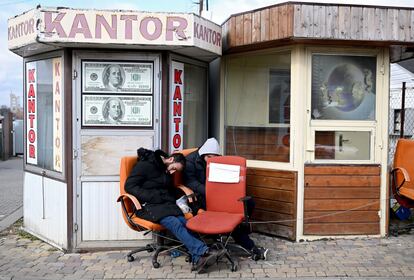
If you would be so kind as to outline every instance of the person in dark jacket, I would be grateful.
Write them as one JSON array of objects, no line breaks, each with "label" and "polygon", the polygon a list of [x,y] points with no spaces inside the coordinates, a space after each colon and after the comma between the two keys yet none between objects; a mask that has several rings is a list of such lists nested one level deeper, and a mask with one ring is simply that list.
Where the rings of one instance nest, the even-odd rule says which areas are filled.
[{"label": "person in dark jacket", "polygon": [[[205,188],[206,174],[206,162],[208,158],[218,156],[220,155],[220,149],[218,141],[214,138],[209,138],[199,149],[189,154],[186,158],[186,166],[184,170],[184,184],[196,193],[198,202],[201,208],[206,209],[206,202],[205,198],[206,192]],[[249,229],[239,226],[232,234],[235,242],[247,250],[251,252],[252,258],[255,260],[265,260],[268,250],[262,247],[256,246],[253,240],[249,236]],[[255,206],[255,203],[252,199],[247,201],[248,214],[250,217]]]},{"label": "person in dark jacket", "polygon": [[217,257],[220,252],[216,251],[211,251],[207,246],[188,231],[186,227],[186,221],[180,208],[176,205],[175,192],[171,175],[176,171],[180,171],[184,168],[186,160],[184,156],[178,153],[169,156],[161,150],[153,151],[142,148],[138,149],[138,161],[126,181],[125,186],[126,192],[135,196],[141,203],[142,209],[136,211],[136,216],[162,225],[174,234],[187,248],[192,256],[194,266],[194,270],[200,271],[215,262]]}]

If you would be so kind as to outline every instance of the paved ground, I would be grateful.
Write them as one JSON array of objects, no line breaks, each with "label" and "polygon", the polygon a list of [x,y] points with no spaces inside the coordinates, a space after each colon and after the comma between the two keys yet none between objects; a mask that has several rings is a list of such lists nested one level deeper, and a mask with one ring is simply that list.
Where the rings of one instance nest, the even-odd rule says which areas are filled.
[{"label": "paved ground", "polygon": [[22,217],[23,211],[22,212],[23,196],[23,162],[22,158],[17,157],[13,157],[6,161],[0,161],[0,231],[6,228],[12,224],[18,219]]},{"label": "paved ground", "polygon": [[328,240],[296,243],[276,238],[254,234],[254,238],[271,250],[267,261],[255,262],[246,258],[238,258],[239,271],[231,273],[225,262],[213,266],[204,274],[197,274],[190,272],[190,268],[184,257],[172,258],[167,255],[160,257],[161,268],[157,269],[152,268],[151,260],[147,253],[143,253],[134,262],[128,263],[125,258],[127,251],[120,251],[77,253],[66,254],[39,240],[31,240],[29,235],[19,232],[19,225],[12,228],[2,232],[0,239],[0,279],[135,279],[158,279],[173,278],[177,279],[234,278],[259,279],[269,278],[273,279],[284,278],[317,279],[346,279],[350,277],[354,279],[414,279],[414,234],[407,234],[389,238],[379,239]]}]

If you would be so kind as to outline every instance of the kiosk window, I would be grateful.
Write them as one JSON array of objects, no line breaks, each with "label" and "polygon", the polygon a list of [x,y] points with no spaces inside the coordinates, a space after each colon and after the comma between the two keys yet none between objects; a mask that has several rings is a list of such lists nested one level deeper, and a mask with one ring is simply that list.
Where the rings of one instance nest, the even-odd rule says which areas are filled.
[{"label": "kiosk window", "polygon": [[291,61],[289,53],[254,55],[230,58],[227,65],[226,86],[226,154],[243,156],[248,159],[285,162],[289,162],[290,154],[290,70]]},{"label": "kiosk window", "polygon": [[63,95],[62,74],[63,76],[62,62],[61,58],[52,58],[50,59],[40,60],[26,63],[26,90],[25,94],[26,110],[26,163],[44,169],[62,173],[63,157]]},{"label": "kiosk window", "polygon": [[370,131],[315,131],[315,159],[322,160],[369,160],[371,147],[370,143],[371,135]]}]

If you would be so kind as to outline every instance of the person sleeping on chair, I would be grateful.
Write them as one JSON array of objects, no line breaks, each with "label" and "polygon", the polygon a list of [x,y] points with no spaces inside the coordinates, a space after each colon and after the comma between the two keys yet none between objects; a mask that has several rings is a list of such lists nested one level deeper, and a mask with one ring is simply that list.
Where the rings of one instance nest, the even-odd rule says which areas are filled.
[{"label": "person sleeping on chair", "polygon": [[193,270],[201,271],[215,262],[220,252],[209,249],[206,244],[192,235],[186,228],[186,221],[181,210],[176,204],[172,175],[174,172],[183,170],[185,166],[186,160],[182,154],[178,153],[169,156],[164,152],[160,150],[153,151],[142,148],[137,150],[139,159],[126,181],[125,186],[126,192],[135,196],[141,203],[142,209],[136,211],[136,215],[143,219],[160,224],[166,228],[185,245],[192,257],[193,265]]}]

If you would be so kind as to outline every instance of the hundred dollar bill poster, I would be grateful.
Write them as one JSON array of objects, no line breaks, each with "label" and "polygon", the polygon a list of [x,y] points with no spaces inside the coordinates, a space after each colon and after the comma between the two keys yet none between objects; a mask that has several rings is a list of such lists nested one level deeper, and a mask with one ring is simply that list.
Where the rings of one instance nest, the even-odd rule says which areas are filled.
[{"label": "hundred dollar bill poster", "polygon": [[152,127],[152,96],[125,96],[103,95],[83,95],[82,102],[82,126],[131,126]]},{"label": "hundred dollar bill poster", "polygon": [[152,94],[153,82],[153,63],[139,63],[117,62],[90,62],[84,61],[82,64],[82,77],[83,93],[94,93],[98,92],[113,93],[128,93]]}]

